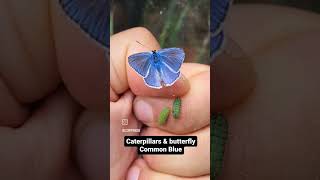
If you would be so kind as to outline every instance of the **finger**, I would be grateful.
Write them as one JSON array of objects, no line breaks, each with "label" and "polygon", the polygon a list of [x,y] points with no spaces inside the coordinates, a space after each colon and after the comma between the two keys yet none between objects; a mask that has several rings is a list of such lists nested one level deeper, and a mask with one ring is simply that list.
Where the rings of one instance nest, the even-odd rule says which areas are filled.
[{"label": "finger", "polygon": [[[33,152],[33,155],[26,155],[29,157],[34,157],[34,153],[37,152],[37,156],[45,174],[55,174],[63,168],[70,170],[72,169],[76,175],[77,171],[73,168],[69,167],[74,167],[74,165],[69,158],[73,124],[76,119],[79,115],[81,109],[77,103],[73,99],[67,91],[60,87],[54,94],[47,98],[45,102],[40,104],[39,108],[35,111],[30,119],[19,129],[17,138],[19,138],[24,148],[32,148],[24,151]],[[31,170],[28,172],[34,172],[39,171],[39,167],[35,170]],[[39,179],[46,178],[44,177]]]},{"label": "finger", "polygon": [[30,103],[38,100],[48,95],[48,94],[56,89],[60,81],[59,74],[56,66],[53,41],[51,34],[50,17],[47,10],[48,5],[48,1],[37,1],[21,2],[15,0],[11,1],[0,1],[0,43],[0,71],[1,77],[6,83],[12,93],[19,102]]},{"label": "finger", "polygon": [[60,6],[58,1],[50,1],[51,3],[53,30],[55,40],[54,40],[59,71],[66,87],[75,99],[81,104],[87,108],[95,110],[105,110],[106,107],[107,91],[109,72],[105,51],[102,47],[81,30],[78,26],[67,17]]},{"label": "finger", "polygon": [[[118,95],[123,93],[130,87],[131,91],[136,95],[152,96],[156,96],[167,97],[175,94],[179,96],[184,94],[188,91],[189,87],[188,82],[186,78],[181,78],[173,85],[169,87],[165,87],[160,89],[153,89],[146,86],[143,80],[128,64],[128,56],[139,52],[143,52],[152,50],[156,50],[160,48],[158,43],[154,37],[149,31],[144,28],[133,28],[128,30],[121,32],[112,36],[110,40],[110,81],[111,91],[110,96],[113,101],[117,100],[117,98],[114,94]],[[137,43],[136,40],[148,47],[149,49]]]},{"label": "finger", "polygon": [[[320,33],[317,31],[307,33],[297,37],[286,39],[275,45],[271,48],[265,51],[262,56],[255,60],[258,76],[258,86],[256,91],[248,103],[241,105],[241,110],[233,110],[226,113],[226,117],[229,121],[229,132],[232,133],[227,143],[227,147],[224,160],[224,166],[221,176],[222,179],[235,179],[240,177],[243,179],[261,179],[262,176],[272,176],[272,179],[283,179],[298,180],[302,177],[316,177],[319,175],[320,161],[320,157],[318,152],[320,152],[319,136],[320,120],[320,100],[319,96],[320,88],[320,84],[318,78],[320,74],[319,69],[320,64],[317,44],[320,42]],[[283,167],[286,167],[286,172],[283,171]],[[269,167],[273,168],[271,173]]]},{"label": "finger", "polygon": [[[139,96],[135,98],[134,105],[134,111],[137,119],[141,121],[148,126],[153,127],[157,127],[164,130],[174,133],[179,134],[183,134],[192,132],[202,128],[208,125],[210,120],[210,70],[209,66],[194,64],[185,63],[182,67],[181,71],[184,73],[189,80],[191,87],[188,93],[184,96],[180,97],[181,101],[180,115],[178,119],[175,119],[172,114],[172,109],[174,98],[169,98],[149,97]],[[158,120],[160,112],[162,111],[164,107],[169,107],[171,110],[170,114],[167,120],[166,124],[162,125],[159,124]]]},{"label": "finger", "polygon": [[[132,104],[134,96],[133,96],[132,92],[128,91],[116,102],[110,102],[110,179],[122,179],[126,173],[130,165],[136,158],[137,154],[137,150],[134,148],[128,148],[124,147],[123,142],[124,136],[137,136],[140,134],[137,132],[123,132],[123,129],[140,129],[141,125],[135,118],[132,113]],[[122,119],[127,119],[129,125],[123,126]]]},{"label": "finger", "polygon": [[158,172],[151,169],[143,159],[137,159],[134,163],[132,167],[130,168],[128,172],[127,178],[126,180],[170,180],[209,180],[210,178],[210,176],[209,175],[191,178],[188,178],[176,176]]},{"label": "finger", "polygon": [[[36,111],[25,124],[21,127],[21,131],[29,131],[34,130],[34,133],[46,132],[51,133],[59,134],[58,137],[53,136],[48,138],[58,138],[66,137],[70,136],[71,130],[72,125],[75,119],[78,115],[80,111],[80,107],[70,96],[64,88],[59,88],[54,94],[47,98],[45,102],[40,103],[39,107]],[[66,140],[60,142],[66,142]]]},{"label": "finger", "polygon": [[76,156],[76,160],[80,170],[86,179],[107,179],[107,169],[109,169],[107,166],[108,162],[107,161],[107,144],[109,144],[109,141],[107,129],[109,128],[106,119],[106,114],[102,112],[96,112],[84,111],[81,115],[77,122],[73,136],[74,143],[73,145]]},{"label": "finger", "polygon": [[[64,169],[68,169],[72,165],[68,155],[70,150],[72,123],[78,115],[80,108],[65,91],[59,90],[58,92],[52,95],[36,109],[31,117],[22,127],[13,130],[8,128],[0,127],[0,146],[2,147],[0,151],[1,157],[0,169],[2,170],[1,177],[11,177],[8,179],[32,179],[32,177],[37,177],[40,179],[47,179],[49,174],[56,179],[61,179],[59,172]],[[21,174],[16,172],[34,172],[32,173],[22,173],[27,176],[21,177]],[[30,159],[36,164],[36,166],[30,166]]]},{"label": "finger", "polygon": [[229,108],[239,103],[248,97],[253,90],[255,86],[255,74],[253,65],[250,59],[240,48],[234,41],[229,40],[226,47],[226,51],[221,55],[217,57],[212,65],[213,70],[211,74],[212,84],[212,97],[213,99],[211,108],[213,112],[221,111],[225,109]]},{"label": "finger", "polygon": [[0,77],[0,100],[1,98],[0,105],[0,126],[18,127],[19,126],[23,124],[23,123],[26,119],[28,114],[29,114],[27,108],[23,107],[10,92],[9,90]]},{"label": "finger", "polygon": [[[153,170],[164,173],[178,176],[189,177],[196,177],[210,174],[210,127],[208,126],[193,133],[187,135],[193,136],[197,136],[198,140],[198,144],[197,147],[185,147],[183,155],[144,155],[143,158]],[[174,136],[174,134],[168,133],[157,128],[148,128],[142,132],[141,136]]]}]

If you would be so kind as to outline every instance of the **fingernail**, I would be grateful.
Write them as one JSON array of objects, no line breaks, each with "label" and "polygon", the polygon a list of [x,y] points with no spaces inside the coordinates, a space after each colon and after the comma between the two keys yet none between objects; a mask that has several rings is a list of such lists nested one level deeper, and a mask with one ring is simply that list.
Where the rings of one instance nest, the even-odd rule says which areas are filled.
[{"label": "fingernail", "polygon": [[151,122],[153,119],[153,111],[151,105],[146,102],[142,100],[137,101],[134,107],[134,111],[137,118],[139,120],[146,123]]},{"label": "fingernail", "polygon": [[127,180],[138,180],[139,178],[140,172],[140,168],[136,167],[138,166],[134,166],[130,168],[127,175]]}]

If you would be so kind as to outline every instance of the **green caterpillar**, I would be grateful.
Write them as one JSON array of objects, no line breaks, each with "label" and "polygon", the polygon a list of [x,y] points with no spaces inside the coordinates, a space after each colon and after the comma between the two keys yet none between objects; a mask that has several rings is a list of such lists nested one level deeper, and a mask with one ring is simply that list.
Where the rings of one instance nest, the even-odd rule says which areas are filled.
[{"label": "green caterpillar", "polygon": [[174,101],[173,104],[172,113],[174,118],[177,119],[180,117],[181,105],[181,100],[178,96]]},{"label": "green caterpillar", "polygon": [[161,125],[165,124],[170,113],[170,108],[168,107],[167,107],[163,108],[163,109],[160,113],[158,118],[158,122],[160,126]]},{"label": "green caterpillar", "polygon": [[224,149],[228,136],[228,126],[227,122],[220,113],[217,115],[213,115],[211,119],[211,134],[210,138],[211,144],[211,176],[213,176],[213,178],[217,177],[221,172],[223,164]]}]

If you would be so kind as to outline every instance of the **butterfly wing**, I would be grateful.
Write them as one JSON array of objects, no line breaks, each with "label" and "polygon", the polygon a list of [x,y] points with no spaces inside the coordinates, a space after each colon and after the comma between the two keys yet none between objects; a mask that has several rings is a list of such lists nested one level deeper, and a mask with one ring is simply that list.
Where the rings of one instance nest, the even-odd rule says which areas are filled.
[{"label": "butterfly wing", "polygon": [[165,86],[170,86],[172,85],[179,79],[180,75],[180,71],[176,72],[173,72],[170,68],[169,69],[167,65],[163,64],[161,64],[159,69],[160,73],[160,75],[162,82]]},{"label": "butterfly wing", "polygon": [[144,78],[144,81],[147,86],[153,88],[160,89],[162,86],[161,82],[161,78],[158,70],[154,65],[153,63],[150,67],[148,75]]},{"label": "butterfly wing", "polygon": [[150,52],[143,52],[141,53],[137,53],[132,55],[128,57],[128,61],[130,66],[131,67],[141,76],[145,78],[149,73],[152,61],[152,53]]},{"label": "butterfly wing", "polygon": [[225,20],[228,11],[231,4],[231,0],[211,0],[211,10],[210,23],[211,21],[210,28],[211,35],[210,44],[211,44],[210,51],[210,55],[214,58],[220,51],[225,40],[224,35],[222,30],[222,26]]},{"label": "butterfly wing", "polygon": [[231,0],[211,0],[211,13],[210,20],[211,24],[210,29],[211,33],[217,34],[221,29],[221,27],[226,17],[227,12],[231,3]]},{"label": "butterfly wing", "polygon": [[60,3],[66,14],[82,28],[87,34],[105,47],[110,48],[109,39],[109,15],[110,9],[108,0],[59,0]]},{"label": "butterfly wing", "polygon": [[185,54],[183,50],[184,49],[178,48],[167,48],[159,50],[157,52],[159,56],[160,61],[166,65],[172,72],[178,73],[183,62],[185,58]]},{"label": "butterfly wing", "polygon": [[224,41],[224,34],[222,30],[219,34],[211,38],[210,45],[211,49],[210,47],[210,54],[214,57],[219,53],[223,45]]}]

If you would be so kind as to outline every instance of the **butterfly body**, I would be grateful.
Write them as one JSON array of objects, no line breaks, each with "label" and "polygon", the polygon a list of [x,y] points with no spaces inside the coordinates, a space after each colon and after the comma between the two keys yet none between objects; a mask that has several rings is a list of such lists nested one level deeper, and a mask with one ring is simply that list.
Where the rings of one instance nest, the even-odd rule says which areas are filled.
[{"label": "butterfly body", "polygon": [[149,52],[145,52],[134,54],[128,57],[130,67],[134,69],[143,79],[146,85],[149,87],[157,89],[164,87],[173,85],[180,77],[180,68],[185,58],[185,52],[180,48],[164,48],[166,49],[161,49],[157,51],[156,50]]},{"label": "butterfly body", "polygon": [[153,63],[157,66],[161,65],[160,64],[160,59],[159,61],[160,58],[155,49],[154,51],[153,49],[152,54]]}]

